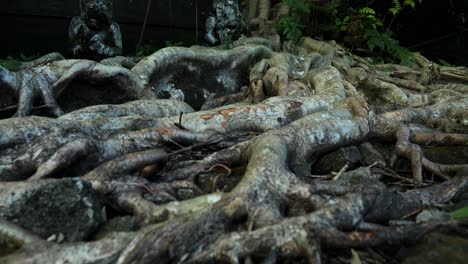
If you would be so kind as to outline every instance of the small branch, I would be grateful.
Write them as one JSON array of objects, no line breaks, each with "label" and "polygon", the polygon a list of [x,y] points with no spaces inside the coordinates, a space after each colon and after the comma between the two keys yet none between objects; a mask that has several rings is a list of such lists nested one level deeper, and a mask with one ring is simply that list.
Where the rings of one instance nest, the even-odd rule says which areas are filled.
[{"label": "small branch", "polygon": [[331,179],[334,181],[338,180],[341,175],[349,168],[349,163],[346,163],[338,173],[338,174]]}]

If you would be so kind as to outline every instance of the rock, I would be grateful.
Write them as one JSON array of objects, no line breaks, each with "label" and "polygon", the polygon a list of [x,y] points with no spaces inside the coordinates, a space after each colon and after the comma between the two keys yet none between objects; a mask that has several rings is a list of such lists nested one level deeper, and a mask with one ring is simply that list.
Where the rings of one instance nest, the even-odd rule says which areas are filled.
[{"label": "rock", "polygon": [[78,241],[86,239],[106,219],[105,213],[94,192],[90,185],[78,178],[66,178],[58,180],[54,179],[37,181],[15,182],[2,183],[0,186],[0,216],[20,226],[37,234],[45,239],[55,236],[64,236],[64,241]]},{"label": "rock", "polygon": [[416,220],[417,223],[424,223],[432,221],[442,221],[449,220],[452,218],[451,217],[448,213],[435,209],[430,209],[426,210],[423,210],[422,212],[417,215]]},{"label": "rock", "polygon": [[338,150],[324,156],[313,166],[312,170],[312,174],[328,174],[332,171],[337,172],[341,170],[348,162],[350,169],[356,168],[359,163],[361,159],[361,155],[358,148],[355,146],[350,146],[352,147],[341,148]]},{"label": "rock", "polygon": [[382,153],[378,150],[369,142],[365,142],[359,146],[359,150],[362,158],[362,163],[367,166],[369,166],[375,163],[376,163],[381,166],[386,166],[386,162],[384,157]]},{"label": "rock", "polygon": [[378,178],[375,177],[377,176],[372,174],[370,168],[366,167],[360,167],[356,169],[342,173],[340,177],[335,181],[343,185],[354,185],[362,183],[366,181],[374,181]]},{"label": "rock", "polygon": [[119,216],[109,220],[109,221],[102,225],[93,237],[94,240],[99,240],[104,238],[112,234],[112,233],[127,232],[132,232],[137,230],[139,226],[138,224],[139,222],[138,218],[133,216]]},{"label": "rock", "polygon": [[399,254],[403,261],[398,261],[399,263],[412,264],[421,263],[446,264],[451,263],[449,264],[466,263],[468,256],[468,239],[440,233],[432,233],[425,236],[423,240],[416,245],[401,250]]}]

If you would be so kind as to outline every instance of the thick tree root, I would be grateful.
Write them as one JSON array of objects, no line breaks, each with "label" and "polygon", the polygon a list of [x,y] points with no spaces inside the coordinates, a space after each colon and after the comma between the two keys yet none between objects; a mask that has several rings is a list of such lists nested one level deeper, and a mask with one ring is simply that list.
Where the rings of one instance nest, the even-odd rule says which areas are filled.
[{"label": "thick tree root", "polygon": [[[28,227],[0,221],[0,238],[14,242],[20,249],[0,259],[1,263],[216,263],[281,263],[299,261],[321,263],[329,251],[336,249],[389,247],[396,250],[401,243],[411,242],[434,230],[457,231],[466,227],[463,222],[433,220],[423,223],[415,223],[415,215],[423,210],[441,206],[466,196],[468,181],[466,164],[447,164],[426,158],[423,149],[432,145],[463,146],[467,143],[468,97],[464,96],[464,69],[430,68],[423,57],[418,58],[419,68],[411,69],[397,65],[372,65],[335,45],[306,38],[296,54],[272,52],[266,45],[248,45],[226,50],[199,47],[163,49],[140,61],[131,69],[87,61],[57,61],[41,66],[26,69],[16,75],[2,70],[2,88],[20,87],[14,92],[20,95],[19,111],[22,116],[31,110],[34,91],[43,89],[54,100],[75,78],[94,82],[113,82],[134,95],[136,99],[149,98],[118,105],[100,105],[87,107],[55,118],[37,117],[12,118],[0,121],[0,181],[23,181],[19,183],[1,183],[5,186],[19,186],[15,196],[10,192],[0,193],[0,202],[6,205],[41,187],[57,184],[67,179],[44,179],[72,177],[103,200],[111,222],[131,216],[133,227],[76,243],[45,242],[27,231]],[[351,166],[337,158],[334,165],[343,168],[336,176],[329,171],[325,177],[311,176],[311,169],[324,154],[333,155],[336,149],[362,145],[377,157],[365,158],[379,163]],[[411,161],[413,180],[392,172],[393,176],[410,183],[410,187],[398,186],[384,178],[399,156]],[[15,83],[19,75],[23,81],[37,83],[27,92]],[[427,173],[439,175],[435,181],[425,181]],[[175,99],[162,100],[155,97],[170,97]],[[125,63],[119,58],[112,63]]]}]

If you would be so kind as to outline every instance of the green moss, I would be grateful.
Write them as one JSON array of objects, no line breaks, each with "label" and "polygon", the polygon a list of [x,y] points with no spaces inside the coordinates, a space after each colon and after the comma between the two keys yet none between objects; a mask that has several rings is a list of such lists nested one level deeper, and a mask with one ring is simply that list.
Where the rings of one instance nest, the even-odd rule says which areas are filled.
[{"label": "green moss", "polygon": [[0,59],[0,66],[11,71],[17,71],[21,67],[22,63],[21,61],[14,59],[12,57],[8,57],[5,59]]}]

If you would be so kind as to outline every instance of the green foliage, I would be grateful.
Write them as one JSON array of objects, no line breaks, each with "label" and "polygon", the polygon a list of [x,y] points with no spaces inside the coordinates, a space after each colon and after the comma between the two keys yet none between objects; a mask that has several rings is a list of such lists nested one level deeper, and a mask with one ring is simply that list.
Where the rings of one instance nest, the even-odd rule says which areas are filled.
[{"label": "green foliage", "polygon": [[358,19],[359,19],[363,22],[369,27],[370,27],[375,30],[376,29],[381,26],[383,26],[383,22],[379,19],[376,17],[376,13],[375,12],[372,8],[368,7],[364,7],[358,10]]},{"label": "green foliage", "polygon": [[415,61],[413,54],[407,49],[399,45],[398,41],[391,37],[389,33],[385,32],[382,33],[377,30],[368,30],[364,36],[367,41],[367,45],[370,52],[377,51],[378,56],[384,61],[385,56],[391,56],[395,60],[404,65],[411,66]]},{"label": "green foliage", "polygon": [[409,6],[413,8],[415,8],[415,4],[414,0],[404,0],[402,4],[400,0],[392,0],[392,4],[393,6],[388,10],[389,12],[390,13],[395,16],[400,13],[403,9],[404,6]]},{"label": "green foliage", "polygon": [[160,49],[160,45],[157,45],[151,42],[147,42],[149,43],[146,43],[136,47],[136,56],[139,57],[148,56]]},{"label": "green foliage", "polygon": [[280,33],[288,40],[290,40],[296,43],[299,41],[302,35],[302,31],[305,27],[301,20],[308,16],[310,13],[310,5],[308,0],[283,0],[281,1],[289,7],[289,12],[288,16],[282,17],[279,21],[277,26]]},{"label": "green foliage", "polygon": [[404,0],[403,5],[405,6],[409,6],[413,8],[415,8],[415,4],[414,0]]},{"label": "green foliage", "polygon": [[21,61],[12,58],[12,57],[8,57],[5,59],[0,59],[0,66],[6,69],[13,71],[17,71],[22,64]]},{"label": "green foliage", "polygon": [[350,16],[345,16],[342,20],[338,18],[336,18],[335,23],[336,26],[342,31],[346,31],[348,28],[349,23],[350,19]]},{"label": "green foliage", "polygon": [[282,0],[282,2],[286,4],[290,9],[290,13],[291,12],[294,14],[302,15],[302,16],[311,14],[310,13],[310,8],[309,1],[307,0]]},{"label": "green foliage", "polygon": [[23,62],[30,61],[35,59],[39,57],[40,56],[25,56],[24,54],[20,54],[18,59],[11,56],[9,56],[5,59],[0,59],[0,66],[4,68],[12,71],[16,71],[19,70]]},{"label": "green foliage", "polygon": [[166,47],[179,46],[183,46],[185,43],[182,41],[173,41],[167,40],[163,43],[165,44],[160,43],[156,43],[152,41],[146,42],[140,46],[136,46],[136,56],[139,57],[149,56],[150,55],[162,48]]},{"label": "green foliage", "polygon": [[457,219],[468,218],[468,207],[464,207],[464,208],[459,209],[450,213],[451,216],[455,219]]},{"label": "green foliage", "polygon": [[298,43],[302,35],[302,31],[304,27],[304,25],[300,23],[299,19],[295,17],[284,17],[279,21],[278,26],[278,27],[280,31],[287,40],[290,40],[294,42],[294,43]]},{"label": "green foliage", "polygon": [[402,10],[402,6],[400,2],[398,1],[400,0],[392,0],[393,7],[390,8],[389,11],[391,14],[396,15]]},{"label": "green foliage", "polygon": [[[400,46],[397,40],[392,37],[390,30],[391,25],[394,21],[396,16],[403,11],[406,6],[414,8],[415,4],[414,0],[386,0],[391,2],[391,6],[386,14],[378,13],[374,9],[369,6],[356,4],[360,8],[354,9],[348,9],[347,13],[342,19],[338,18],[335,21],[336,28],[344,34],[343,40],[348,47],[355,48],[362,50],[367,50],[372,53],[374,62],[397,62],[409,66],[413,64],[415,60],[411,52],[407,49]],[[386,16],[392,19],[385,21],[381,19]],[[383,28],[385,23],[386,30]]]}]

